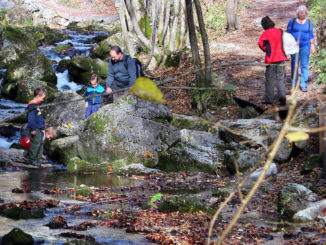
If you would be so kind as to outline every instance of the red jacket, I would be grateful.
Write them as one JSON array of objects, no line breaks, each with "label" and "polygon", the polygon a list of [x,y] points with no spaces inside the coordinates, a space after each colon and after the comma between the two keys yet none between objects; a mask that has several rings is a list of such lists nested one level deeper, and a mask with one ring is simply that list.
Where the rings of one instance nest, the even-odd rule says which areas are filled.
[{"label": "red jacket", "polygon": [[258,43],[259,47],[266,53],[265,59],[265,63],[271,63],[284,61],[288,60],[282,49],[282,31],[279,29],[273,27],[273,28],[268,29],[262,33]]}]

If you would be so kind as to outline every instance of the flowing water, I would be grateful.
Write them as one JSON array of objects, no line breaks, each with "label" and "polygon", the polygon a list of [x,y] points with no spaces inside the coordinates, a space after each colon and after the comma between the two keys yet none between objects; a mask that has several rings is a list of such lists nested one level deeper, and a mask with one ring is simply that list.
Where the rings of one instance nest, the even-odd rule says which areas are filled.
[{"label": "flowing water", "polygon": [[[109,177],[105,175],[72,175],[64,171],[60,171],[40,169],[34,170],[12,171],[0,171],[0,197],[4,202],[15,201],[21,201],[26,200],[30,201],[42,199],[55,199],[61,202],[58,208],[46,209],[44,218],[40,219],[14,220],[0,216],[0,237],[6,234],[12,229],[16,227],[20,228],[25,232],[32,235],[35,241],[44,241],[44,244],[62,244],[70,239],[61,237],[58,234],[65,232],[73,232],[85,235],[91,235],[101,244],[151,244],[140,234],[130,234],[121,229],[114,229],[98,226],[91,228],[86,231],[75,231],[63,229],[50,229],[44,225],[49,223],[52,218],[59,215],[65,218],[69,226],[78,225],[87,220],[92,222],[91,217],[85,216],[73,216],[64,213],[65,207],[75,204],[80,205],[82,209],[78,212],[83,213],[93,210],[98,209],[108,210],[110,206],[77,201],[71,198],[67,195],[56,196],[43,194],[42,191],[46,189],[61,188],[73,188],[84,184],[88,186],[99,187],[107,186],[112,187],[117,187],[135,185],[139,185],[139,182],[125,178],[115,177]],[[30,191],[30,193],[15,194],[11,190],[15,188],[19,188]]]}]

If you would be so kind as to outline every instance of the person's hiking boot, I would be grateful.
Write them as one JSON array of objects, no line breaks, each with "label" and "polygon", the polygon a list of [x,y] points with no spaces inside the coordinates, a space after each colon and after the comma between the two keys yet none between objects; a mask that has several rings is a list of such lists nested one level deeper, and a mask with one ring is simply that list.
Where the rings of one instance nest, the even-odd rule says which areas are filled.
[{"label": "person's hiking boot", "polygon": [[31,165],[41,167],[41,162],[39,161],[31,161],[30,163]]},{"label": "person's hiking boot", "polygon": [[304,92],[308,92],[307,87],[300,87],[301,91]]}]

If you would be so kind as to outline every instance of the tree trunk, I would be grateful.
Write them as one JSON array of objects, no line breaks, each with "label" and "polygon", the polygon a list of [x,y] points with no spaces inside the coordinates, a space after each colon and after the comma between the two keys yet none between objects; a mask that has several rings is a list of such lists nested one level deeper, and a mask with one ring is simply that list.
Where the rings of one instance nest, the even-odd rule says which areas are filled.
[{"label": "tree trunk", "polygon": [[[163,8],[160,13],[158,25],[158,31],[157,31],[159,36],[160,42],[163,43],[163,37],[164,25],[165,9],[166,8]],[[163,5],[161,6],[166,6],[166,1],[168,0],[163,0],[161,4]]]},{"label": "tree trunk", "polygon": [[180,23],[180,40],[178,48],[183,48],[185,45],[185,40],[187,40],[187,35],[186,37],[187,31],[186,18],[186,12],[185,14],[186,9],[185,4],[185,0],[181,0],[181,4]]},{"label": "tree trunk", "polygon": [[122,31],[126,45],[130,55],[134,57],[135,51],[133,47],[130,43],[129,37],[128,35],[127,24],[125,14],[125,7],[124,0],[119,0],[119,14],[121,26]]},{"label": "tree trunk", "polygon": [[[195,69],[201,69],[200,56],[199,55],[199,51],[196,33],[194,21],[193,11],[192,0],[186,0],[187,21],[188,25],[188,30],[190,43],[191,47],[193,63],[194,63]],[[205,78],[203,73],[202,70],[196,72],[196,83],[197,87],[203,87],[205,83],[203,83]]]},{"label": "tree trunk", "polygon": [[154,14],[152,17],[153,23],[152,21],[152,26],[151,43],[152,41],[151,47],[151,51],[150,55],[147,60],[144,66],[143,67],[144,70],[146,70],[151,61],[154,54],[156,43],[157,24],[158,17],[161,10],[161,0],[156,0],[155,3],[155,9]]},{"label": "tree trunk", "polygon": [[200,31],[203,45],[204,50],[205,68],[205,84],[208,88],[210,86],[211,82],[211,60],[210,55],[209,42],[206,30],[202,12],[199,0],[194,0],[194,1],[196,8],[197,15],[199,26]]},{"label": "tree trunk", "polygon": [[239,23],[237,15],[239,0],[227,0],[226,12],[227,24],[227,30],[229,31],[233,31],[239,28]]},{"label": "tree trunk", "polygon": [[165,51],[166,49],[166,47],[168,43],[168,39],[167,36],[170,20],[170,0],[167,0],[166,3],[166,9],[165,20],[163,36],[163,45]]},{"label": "tree trunk", "polygon": [[134,10],[130,0],[125,0],[125,5],[128,11],[129,15],[131,19],[134,30],[135,31],[138,38],[143,44],[145,46],[149,49],[151,49],[151,44],[149,40],[145,37],[138,24],[138,22],[136,18]]},{"label": "tree trunk", "polygon": [[174,51],[175,50],[176,42],[177,32],[178,28],[179,10],[180,4],[180,0],[174,0],[174,14],[172,24],[173,22],[172,27],[170,41],[169,49],[170,51]]}]

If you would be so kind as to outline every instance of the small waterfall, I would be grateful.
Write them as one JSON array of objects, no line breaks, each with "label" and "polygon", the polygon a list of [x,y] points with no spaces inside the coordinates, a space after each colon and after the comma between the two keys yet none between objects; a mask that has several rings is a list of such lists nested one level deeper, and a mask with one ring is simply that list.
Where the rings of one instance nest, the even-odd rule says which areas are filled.
[{"label": "small waterfall", "polygon": [[83,85],[79,85],[72,81],[69,81],[69,77],[68,70],[66,70],[62,73],[56,73],[57,79],[58,77],[57,84],[57,88],[61,91],[66,91],[68,90],[77,91],[81,89],[82,89]]}]

